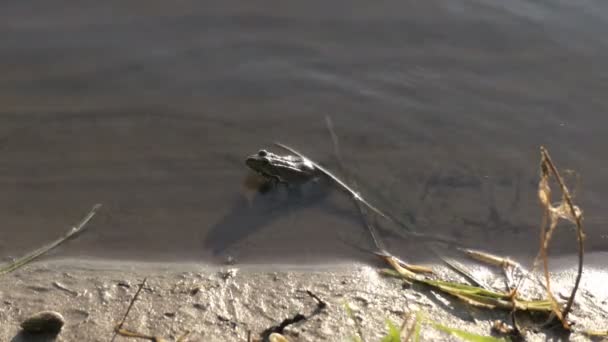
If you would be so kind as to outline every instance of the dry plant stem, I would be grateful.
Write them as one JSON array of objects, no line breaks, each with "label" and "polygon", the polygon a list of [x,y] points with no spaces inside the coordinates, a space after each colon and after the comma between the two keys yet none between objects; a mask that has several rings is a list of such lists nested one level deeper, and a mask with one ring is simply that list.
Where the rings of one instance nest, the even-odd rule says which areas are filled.
[{"label": "dry plant stem", "polygon": [[122,327],[131,309],[138,297],[141,291],[144,287],[146,283],[147,278],[144,278],[137,291],[134,296],[130,302],[128,307],[121,321],[117,327],[116,328],[113,336],[111,341],[114,342],[115,339],[117,335],[122,329]]},{"label": "dry plant stem", "polygon": [[185,333],[176,340],[176,342],[182,342],[186,341],[186,340],[190,334],[192,332],[190,331],[186,331]]},{"label": "dry plant stem", "polygon": [[474,276],[467,268],[456,261],[452,259],[443,257],[442,260],[445,264],[453,270],[461,275],[470,282],[475,285],[483,288],[489,290],[492,288],[481,280]]},{"label": "dry plant stem", "polygon": [[[363,205],[357,200],[355,200],[356,205],[370,235],[376,248],[382,253],[390,255],[387,251],[384,245],[378,237],[375,228],[367,217],[364,212]],[[341,155],[338,138],[333,127],[333,123],[330,116],[325,117],[327,127],[333,144],[334,154],[338,163],[341,173],[347,177],[347,175]],[[356,190],[357,184],[353,180],[351,180],[352,188]]]},{"label": "dry plant stem", "polygon": [[93,217],[101,206],[101,204],[96,204],[82,220],[62,237],[38,249],[31,252],[25,256],[20,258],[7,266],[0,267],[0,276],[11,272],[29,263],[53,249],[84,230],[86,225]]},{"label": "dry plant stem", "polygon": [[416,319],[414,319],[409,327],[407,327],[405,338],[402,340],[406,342],[411,340],[415,331],[415,327],[417,322]]},{"label": "dry plant stem", "polygon": [[[392,255],[378,237],[375,228],[365,214],[362,198],[355,193],[353,196],[360,214],[366,226],[375,246],[380,253],[375,253],[383,258],[387,257]],[[341,156],[338,138],[333,127],[333,123],[330,116],[325,117],[327,127],[333,144],[334,154],[337,160],[341,173],[346,176],[348,176]],[[388,219],[400,225],[409,231],[409,227],[392,216],[388,216],[376,209],[372,208],[375,212]],[[432,273],[432,270],[425,268],[418,268],[418,266],[402,263],[407,267],[414,272],[425,272]],[[449,262],[431,246],[427,245],[426,247],[434,254],[448,264]],[[357,185],[355,181],[351,179],[352,190],[356,189]],[[338,183],[350,191],[350,189],[344,184],[338,181]],[[331,174],[325,173],[332,178],[333,178]],[[413,270],[410,266],[413,266]]]},{"label": "dry plant stem", "polygon": [[570,329],[567,322],[562,315],[558,304],[551,290],[547,251],[554,230],[557,225],[557,221],[555,218],[551,217],[548,230],[544,229],[547,225],[547,221],[551,214],[550,212],[551,200],[551,189],[549,185],[549,170],[544,155],[541,155],[541,178],[539,182],[539,199],[544,209],[541,222],[541,237],[539,255],[543,262],[543,272],[545,279],[545,286],[548,299],[551,303],[552,311],[558,318],[565,329]]},{"label": "dry plant stem", "polygon": [[[146,339],[151,341],[154,342],[166,342],[168,341],[161,337],[148,335],[136,332],[131,331],[123,328],[119,329],[117,329],[117,333],[122,336],[129,337]],[[190,331],[187,331],[177,339],[176,342],[181,342],[186,341],[186,338],[190,335]]]},{"label": "dry plant stem", "polygon": [[342,190],[346,192],[355,200],[380,216],[399,225],[406,230],[408,235],[413,236],[430,238],[436,241],[448,244],[458,244],[457,241],[451,239],[435,236],[431,236],[413,231],[408,225],[394,216],[383,212],[365,200],[359,193],[355,191],[334,174],[308,157],[293,148],[279,142],[274,141],[274,145],[311,162],[314,166],[316,168],[328,178],[332,181]]},{"label": "dry plant stem", "polygon": [[570,194],[561,177],[558,171],[545,148],[541,146],[541,153],[543,158],[547,163],[551,171],[554,175],[562,191],[563,195],[570,210],[570,213],[575,220],[577,229],[578,251],[578,270],[576,280],[570,296],[566,305],[562,312],[562,316],[566,317],[571,309],[575,296],[579,286],[583,271],[584,257],[584,232],[581,217],[575,209]]},{"label": "dry plant stem", "polygon": [[116,333],[120,334],[122,336],[129,337],[146,339],[155,342],[166,342],[164,339],[149,335],[139,333],[131,331],[126,329],[120,328],[121,329],[117,329]]},{"label": "dry plant stem", "polygon": [[392,215],[383,212],[368,202],[356,191],[331,172],[303,154],[291,147],[276,141],[275,140],[274,145],[302,158],[308,160],[316,168],[328,178],[332,181],[342,190],[346,192],[361,205],[382,217],[400,226],[405,229],[408,236],[412,236],[431,239],[435,241],[444,243],[449,245],[460,246],[459,242],[455,240],[439,236],[434,236],[416,232],[401,220]]}]

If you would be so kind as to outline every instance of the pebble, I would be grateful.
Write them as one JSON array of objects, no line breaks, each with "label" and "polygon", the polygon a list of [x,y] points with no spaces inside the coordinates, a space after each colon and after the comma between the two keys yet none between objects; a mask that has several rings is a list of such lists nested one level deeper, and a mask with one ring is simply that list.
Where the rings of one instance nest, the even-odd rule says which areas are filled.
[{"label": "pebble", "polygon": [[289,342],[289,340],[284,336],[278,333],[273,333],[271,334],[270,334],[269,338],[268,338],[270,342]]},{"label": "pebble", "polygon": [[60,313],[53,311],[43,311],[35,314],[25,320],[21,323],[21,327],[25,332],[30,333],[44,333],[55,334],[59,333],[65,322],[64,318]]},{"label": "pebble", "polygon": [[220,271],[219,274],[222,279],[226,280],[230,278],[234,278],[236,275],[238,271],[238,269],[236,268],[232,268],[224,271]]},{"label": "pebble", "polygon": [[131,288],[131,284],[127,281],[126,280],[122,280],[117,282],[117,286],[125,288]]}]

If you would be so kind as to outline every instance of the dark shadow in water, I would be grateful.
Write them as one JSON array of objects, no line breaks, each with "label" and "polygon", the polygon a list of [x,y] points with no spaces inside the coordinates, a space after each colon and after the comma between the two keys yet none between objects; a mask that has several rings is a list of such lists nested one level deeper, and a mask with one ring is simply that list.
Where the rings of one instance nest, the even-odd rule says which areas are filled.
[{"label": "dark shadow in water", "polygon": [[340,209],[333,206],[326,200],[333,190],[331,186],[325,182],[320,181],[313,184],[307,184],[304,189],[286,187],[282,185],[277,185],[270,188],[265,184],[260,187],[253,198],[249,200],[244,196],[238,196],[230,212],[212,227],[204,238],[203,243],[204,248],[211,251],[214,256],[222,255],[233,246],[244,240],[285,215],[303,209],[318,206],[323,210],[360,223],[354,217],[352,209]]},{"label": "dark shadow in water", "polygon": [[481,190],[482,182],[476,177],[472,175],[456,171],[448,172],[440,171],[434,173],[429,176],[424,184],[420,200],[424,201],[434,189],[441,187],[454,189],[461,188],[467,188],[475,190]]},{"label": "dark shadow in water", "polygon": [[[280,185],[270,187],[267,183],[258,186],[257,191],[251,201],[242,195],[236,197],[234,204],[228,214],[212,227],[203,239],[203,249],[212,252],[213,256],[230,256],[229,250],[284,216],[303,209],[318,207],[319,210],[352,222],[354,226],[359,227],[356,233],[347,237],[338,237],[336,242],[350,250],[360,252],[364,262],[376,262],[380,261],[374,254],[377,250],[374,245],[366,225],[365,217],[358,212],[354,203],[345,208],[341,208],[327,200],[332,191],[340,191],[336,189],[327,181],[319,181],[299,187],[290,188]],[[407,256],[411,258],[413,250],[420,250],[422,255],[428,254],[427,248],[421,243],[426,242],[441,241],[446,239],[432,234],[406,232],[403,227],[391,227],[394,225],[381,219],[370,216],[374,227],[381,241],[386,242],[390,241],[390,245],[395,246],[401,244],[409,247],[402,250],[390,250],[400,257]],[[308,241],[301,241],[301,243],[315,243],[316,239],[312,238]],[[316,224],[314,215],[311,219],[311,224]],[[248,184],[249,188],[254,185]]]},{"label": "dark shadow in water", "polygon": [[[210,250],[214,256],[224,255],[231,248],[280,218],[295,211],[317,207],[319,210],[352,222],[355,226],[360,227],[354,237],[346,238],[338,238],[338,242],[349,249],[356,250],[370,256],[364,261],[370,261],[378,259],[373,254],[376,250],[367,229],[365,219],[358,211],[354,203],[348,207],[342,208],[327,200],[332,191],[339,191],[326,181],[319,181],[312,184],[307,184],[301,188],[290,188],[280,185],[270,187],[266,184],[260,185],[253,199],[249,200],[244,196],[238,195],[230,212],[212,227],[204,238],[203,243],[204,250]],[[382,222],[375,222],[374,226],[382,240],[403,241],[410,238],[420,240],[427,239],[398,233],[393,230],[382,226]],[[311,224],[315,224],[315,218],[311,216]],[[315,239],[311,239],[309,243],[314,243]]]}]

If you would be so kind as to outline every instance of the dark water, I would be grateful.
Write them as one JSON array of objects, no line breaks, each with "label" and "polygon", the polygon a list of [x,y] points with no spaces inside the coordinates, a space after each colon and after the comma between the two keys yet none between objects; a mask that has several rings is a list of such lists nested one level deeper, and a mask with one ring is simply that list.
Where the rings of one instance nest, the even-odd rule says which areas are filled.
[{"label": "dark water", "polygon": [[[300,3],[225,1],[221,5],[198,1],[82,1],[78,2],[4,1],[0,8],[0,257],[17,256],[64,233],[97,201],[105,205],[85,234],[59,248],[53,255],[170,260],[223,261],[229,254],[241,262],[290,261],[319,262],[338,259],[366,260],[371,244],[354,206],[343,193],[312,187],[297,198],[280,189],[261,195],[246,185],[249,174],[243,158],[276,140],[293,146],[332,169],[337,169],[324,119],[327,114],[333,118],[347,168],[368,200],[414,224],[420,231],[452,237],[468,245],[517,256],[533,254],[537,246],[540,211],[535,197],[540,144],[547,146],[561,169],[574,169],[582,176],[577,199],[585,211],[588,251],[608,251],[606,127],[608,123],[608,3],[604,1],[428,1],[308,1]],[[423,258],[420,242],[388,234],[383,235],[393,252]],[[552,254],[575,253],[574,233],[565,225],[555,237]]]}]

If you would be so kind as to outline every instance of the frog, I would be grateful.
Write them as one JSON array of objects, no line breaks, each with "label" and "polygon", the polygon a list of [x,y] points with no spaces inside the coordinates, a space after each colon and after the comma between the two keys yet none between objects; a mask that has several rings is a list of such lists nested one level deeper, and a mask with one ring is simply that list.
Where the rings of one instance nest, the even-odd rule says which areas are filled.
[{"label": "frog", "polygon": [[262,149],[246,158],[246,164],[253,170],[268,180],[270,185],[279,184],[286,184],[288,187],[301,185],[313,181],[318,181],[321,179],[326,179],[333,183],[339,188],[348,193],[352,198],[386,219],[391,219],[389,216],[368,202],[357,192],[346,184],[331,172],[318,164],[309,159],[298,151],[280,143],[274,144],[292,154],[279,155]]},{"label": "frog", "polygon": [[294,186],[301,185],[308,182],[317,180],[323,175],[311,161],[298,155],[284,154],[285,155],[276,154],[261,148],[258,152],[247,157],[245,162],[247,166],[269,181],[290,186]]},{"label": "frog", "polygon": [[[291,147],[275,141],[276,146],[290,153],[283,155],[272,153],[264,149],[259,150],[258,152],[246,158],[246,163],[250,168],[270,181],[269,183],[283,183],[288,185],[301,184],[322,179],[327,180],[335,186],[348,194],[357,203],[359,210],[363,207],[405,229],[408,236],[415,236],[421,238],[429,238],[433,240],[451,245],[458,246],[459,242],[452,239],[439,236],[435,236],[417,232],[415,229],[405,222],[394,216],[381,210],[364,199],[361,194],[342,180],[332,172],[319,164],[313,161],[300,152]],[[388,256],[392,257],[391,253],[387,251],[383,244],[378,238],[372,226],[368,224],[367,227],[378,251],[374,253],[384,258]]]}]

